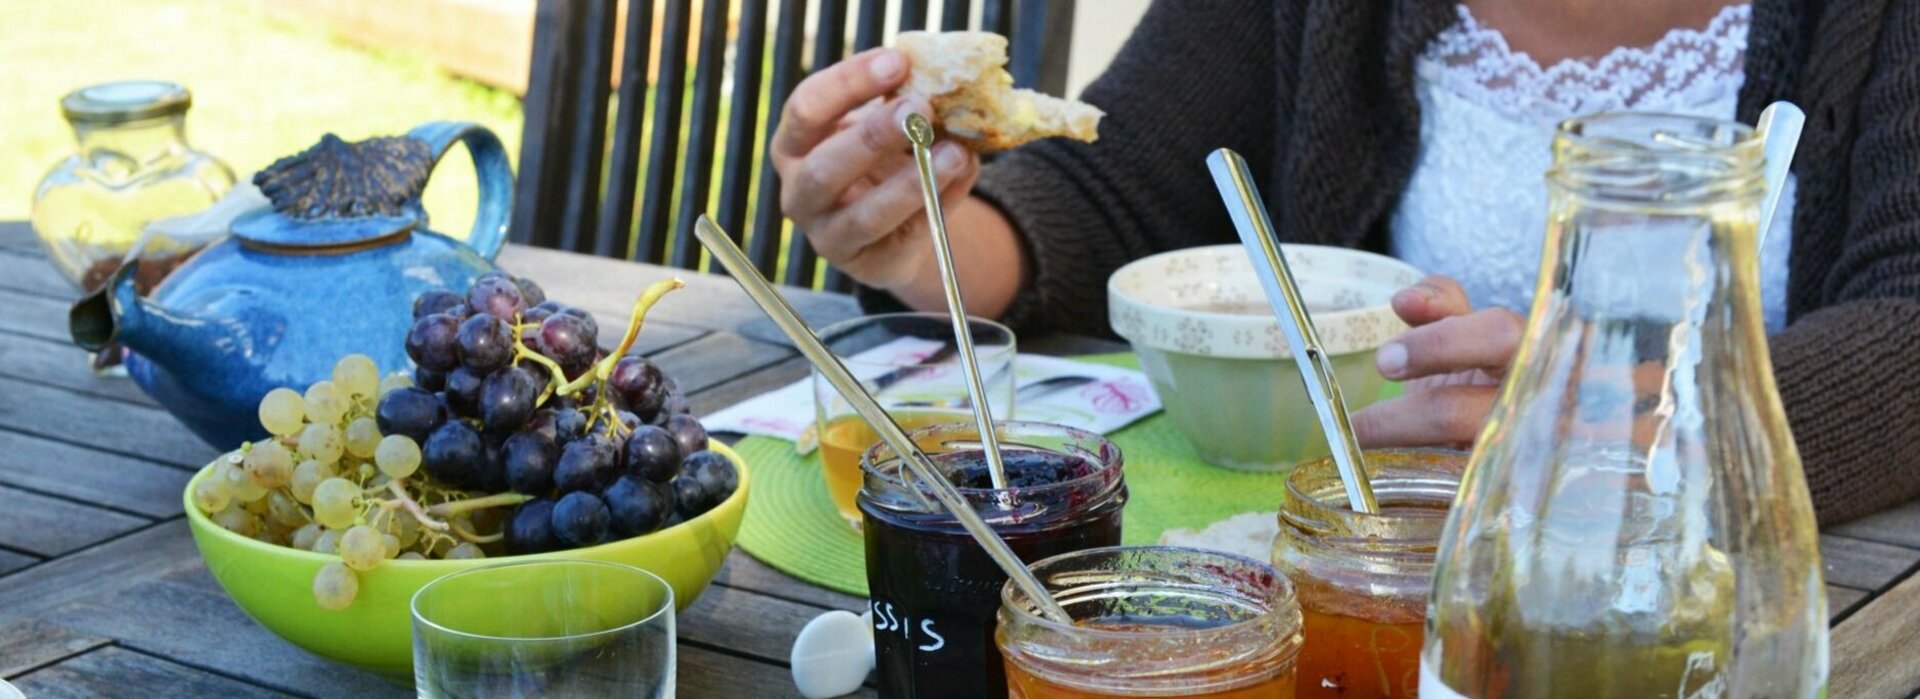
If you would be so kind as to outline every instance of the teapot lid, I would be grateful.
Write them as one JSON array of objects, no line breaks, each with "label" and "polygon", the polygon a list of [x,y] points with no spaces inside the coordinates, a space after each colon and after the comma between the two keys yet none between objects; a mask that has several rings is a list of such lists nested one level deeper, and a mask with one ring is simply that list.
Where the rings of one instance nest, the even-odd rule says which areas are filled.
[{"label": "teapot lid", "polygon": [[435,157],[428,143],[408,136],[380,137],[350,143],[329,132],[311,149],[280,159],[254,176],[253,182],[270,201],[273,207],[243,216],[233,223],[233,233],[244,241],[278,247],[314,248],[354,244],[405,232],[426,220],[420,199]]}]

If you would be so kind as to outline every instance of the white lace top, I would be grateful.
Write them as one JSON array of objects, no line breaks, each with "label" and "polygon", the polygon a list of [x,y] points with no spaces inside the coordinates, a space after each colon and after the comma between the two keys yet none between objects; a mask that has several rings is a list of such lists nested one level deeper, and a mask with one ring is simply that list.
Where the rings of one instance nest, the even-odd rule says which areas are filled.
[{"label": "white lace top", "polygon": [[[1618,110],[1655,111],[1732,120],[1741,84],[1751,7],[1739,4],[1723,9],[1704,30],[1675,29],[1651,46],[1619,48],[1598,59],[1570,59],[1542,68],[1529,55],[1512,51],[1498,30],[1480,25],[1465,6],[1458,7],[1459,21],[1435,37],[1415,63],[1416,91],[1422,108],[1421,149],[1413,174],[1391,223],[1394,255],[1426,271],[1458,278],[1476,307],[1503,306],[1525,314],[1530,303],[1539,267],[1548,204],[1543,174],[1551,166],[1551,142],[1557,123],[1572,116]],[[1784,325],[1786,268],[1795,185],[1790,177],[1760,261],[1763,307],[1770,331]]]}]

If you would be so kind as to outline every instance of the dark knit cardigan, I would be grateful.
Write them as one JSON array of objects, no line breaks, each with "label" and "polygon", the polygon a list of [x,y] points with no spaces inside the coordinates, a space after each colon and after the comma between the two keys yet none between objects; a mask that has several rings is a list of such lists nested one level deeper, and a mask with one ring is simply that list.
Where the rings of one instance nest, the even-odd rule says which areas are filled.
[{"label": "dark knit cardigan", "polygon": [[[1096,144],[1043,140],[1011,152],[985,168],[975,191],[1004,212],[1024,238],[1034,264],[1030,283],[1007,317],[1017,327],[1109,336],[1104,281],[1122,263],[1161,251],[1237,240],[1202,161],[1214,148],[1233,147],[1253,164],[1279,234],[1287,241],[1386,250],[1389,218],[1417,160],[1420,118],[1413,77],[1413,59],[1457,17],[1453,3],[1433,0],[1158,0],[1107,70],[1081,97],[1108,112]],[[1738,117],[1750,124],[1769,102],[1786,98],[1805,108],[1809,120],[1793,167],[1798,179],[1788,285],[1789,327],[1770,338],[1776,376],[1822,523],[1845,520],[1920,496],[1920,289],[1920,0],[1754,0]]]}]

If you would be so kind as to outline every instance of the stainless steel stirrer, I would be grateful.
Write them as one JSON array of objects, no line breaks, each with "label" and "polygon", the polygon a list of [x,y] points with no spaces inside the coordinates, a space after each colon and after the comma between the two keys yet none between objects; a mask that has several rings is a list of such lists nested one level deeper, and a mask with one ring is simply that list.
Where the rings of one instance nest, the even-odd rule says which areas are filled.
[{"label": "stainless steel stirrer", "polygon": [[1364,469],[1364,463],[1332,365],[1321,344],[1281,250],[1264,205],[1241,155],[1223,147],[1208,156],[1207,163],[1292,353],[1320,421],[1352,510],[1363,513],[1377,513],[1379,508]]},{"label": "stainless steel stirrer", "polygon": [[987,461],[993,488],[1002,490],[1008,487],[998,439],[977,361],[969,322],[956,273],[930,152],[935,137],[928,119],[916,112],[910,112],[903,121],[903,127],[911,143],[939,270],[941,274],[948,310],[958,346],[958,355],[967,383],[977,428]]},{"label": "stainless steel stirrer", "polygon": [[731,238],[704,214],[697,219],[694,232],[701,242],[783,332],[793,341],[798,349],[904,462],[909,470],[961,524],[1048,619],[1064,624],[1073,624],[1072,619],[1047,592],[1044,586],[936,468],[926,455],[812,331],[786,301],[759,272]]}]

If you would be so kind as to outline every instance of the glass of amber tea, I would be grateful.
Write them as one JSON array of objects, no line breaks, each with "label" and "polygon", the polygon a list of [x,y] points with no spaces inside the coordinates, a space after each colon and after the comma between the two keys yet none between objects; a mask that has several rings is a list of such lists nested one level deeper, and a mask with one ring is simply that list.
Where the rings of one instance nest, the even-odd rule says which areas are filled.
[{"label": "glass of amber tea", "polygon": [[1365,452],[1366,466],[1381,512],[1367,515],[1349,510],[1336,467],[1329,458],[1299,466],[1289,475],[1273,554],[1275,566],[1295,584],[1304,618],[1304,645],[1297,660],[1298,698],[1356,699],[1415,697],[1419,683],[1419,663],[1426,605],[1439,537],[1468,455],[1464,452],[1441,450],[1382,450]]},{"label": "glass of amber tea", "polygon": [[[902,427],[909,431],[935,424],[972,423],[971,401],[964,373],[956,355],[957,345],[947,313],[896,313],[861,317],[828,326],[819,332],[825,344]],[[812,382],[815,404],[815,426],[828,494],[842,518],[858,530],[863,518],[855,502],[862,483],[861,457],[878,440],[878,435],[816,370]],[[1013,418],[1016,344],[1012,330],[992,321],[971,318],[970,328],[989,407],[997,420]]]},{"label": "glass of amber tea", "polygon": [[1294,696],[1296,655],[1302,644],[1300,611],[1292,584],[1274,567],[1253,559],[1202,549],[1157,546],[1100,548],[1060,555],[1032,564],[1031,569],[1073,620],[1070,625],[1042,617],[1030,599],[1010,582],[1003,587],[996,639],[1005,662],[1009,696],[1018,699],[1094,699],[1112,697],[1192,697],[1202,699],[1290,698]]}]

